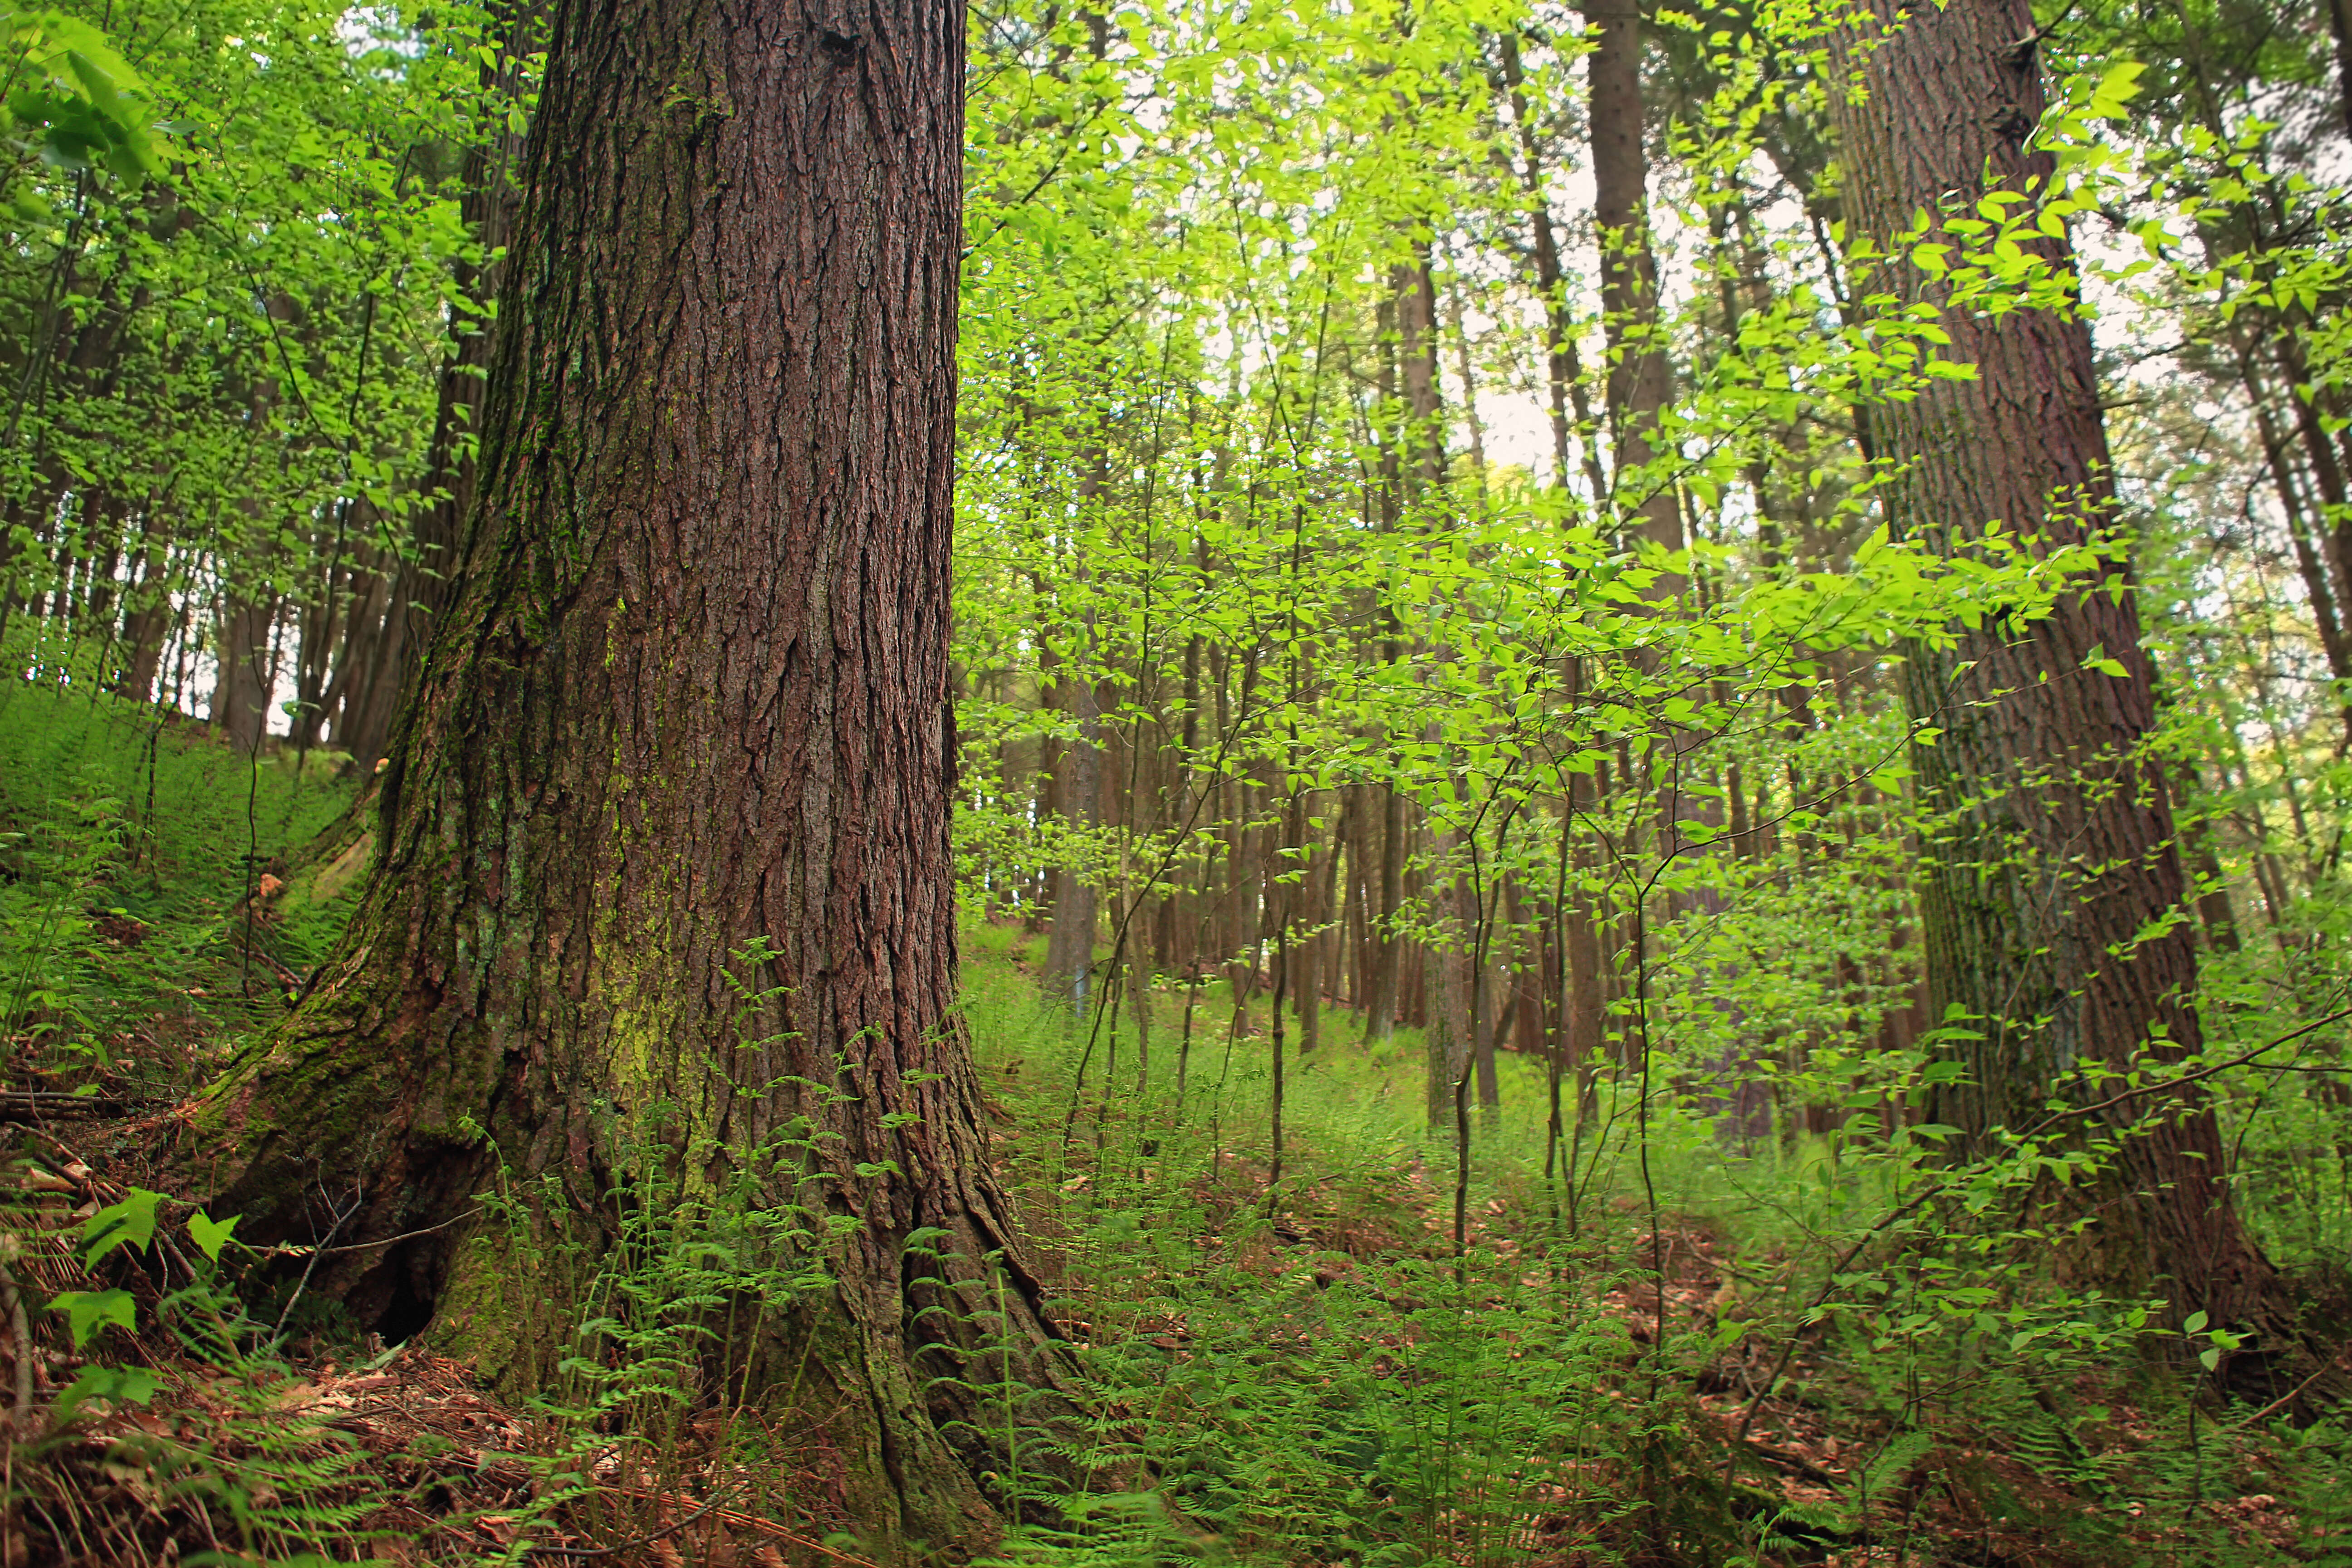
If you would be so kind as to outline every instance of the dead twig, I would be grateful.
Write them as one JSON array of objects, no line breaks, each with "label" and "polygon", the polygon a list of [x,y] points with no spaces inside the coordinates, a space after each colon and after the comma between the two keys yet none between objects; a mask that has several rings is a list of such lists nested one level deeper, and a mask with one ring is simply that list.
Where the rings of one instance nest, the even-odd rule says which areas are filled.
[{"label": "dead twig", "polygon": [[314,1273],[319,1258],[347,1221],[359,1213],[363,1205],[363,1194],[356,1191],[350,1208],[335,1215],[332,1225],[313,1251],[293,1293],[289,1299],[272,1329],[271,1343],[276,1344],[281,1340],[285,1327]]},{"label": "dead twig", "polygon": [[2325,1359],[2315,1370],[2287,1393],[2231,1426],[2231,1431],[2242,1431],[2288,1405],[2300,1397],[2323,1377],[2335,1371],[2345,1351],[2352,1348],[2352,1342],[2347,1342],[2332,1355]]},{"label": "dead twig", "polygon": [[613,1556],[636,1551],[675,1532],[719,1510],[724,1500],[739,1488],[716,1493],[698,1509],[667,1525],[629,1542],[608,1547],[577,1548],[534,1544],[527,1549],[527,1555],[544,1555],[583,1559]]},{"label": "dead twig", "polygon": [[373,1240],[336,1247],[279,1243],[257,1250],[265,1257],[307,1257],[338,1255],[365,1250],[436,1233],[484,1212],[479,1206],[429,1226]]},{"label": "dead twig", "polygon": [[0,1121],[14,1121],[26,1117],[71,1117],[117,1114],[131,1107],[132,1102],[100,1095],[77,1095],[62,1091],[0,1090]]}]

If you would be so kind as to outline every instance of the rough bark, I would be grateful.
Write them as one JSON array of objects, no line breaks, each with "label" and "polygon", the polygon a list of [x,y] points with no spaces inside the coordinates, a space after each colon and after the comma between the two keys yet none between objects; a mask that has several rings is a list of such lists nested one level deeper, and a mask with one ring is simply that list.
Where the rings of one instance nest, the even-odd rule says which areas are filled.
[{"label": "rough bark", "polygon": [[[2080,1067],[2148,1068],[2200,1047],[2187,889],[2161,763],[2147,751],[2156,721],[2153,679],[2127,567],[2115,562],[2104,585],[2064,598],[2046,620],[1964,631],[1948,646],[1910,647],[1904,675],[1909,710],[1942,731],[1935,744],[1915,748],[1919,792],[1931,821],[1920,891],[1932,1018],[1964,1014],[1976,1036],[1952,1047],[1967,1078],[1938,1091],[1929,1115],[1961,1130],[1957,1152],[1972,1155],[2042,1120],[2047,1099]],[[2000,317],[1947,310],[1951,357],[1978,366],[1973,381],[1937,381],[1918,398],[1871,410],[1881,455],[1902,470],[1885,500],[1891,523],[1944,553],[1965,553],[1994,519],[2058,544],[2082,542],[2108,517],[2114,490],[2087,323],[2077,314],[2034,309]],[[2021,191],[2051,173],[2050,160],[2023,145],[2044,104],[2026,0],[1959,0],[1941,10],[1870,0],[1840,43],[1868,89],[1863,103],[1834,93],[1843,139],[1848,215],[1860,232],[1884,242],[1924,210],[1973,214],[1988,183]],[[2222,1143],[2209,1107],[2185,1090],[2154,1129],[2125,1137],[2103,1189],[2081,1196],[2098,1222],[2060,1265],[2127,1290],[2165,1285],[2176,1315],[2203,1309],[2221,1324],[2268,1319],[2273,1276],[2231,1207]],[[1873,284],[1911,300],[1938,299],[1937,282],[1897,262]],[[2112,1134],[2158,1106],[2139,1100],[2096,1119]],[[2119,678],[2084,668],[2096,648],[2126,668]],[[2071,264],[2063,238],[2038,242],[2051,265]]]},{"label": "rough bark", "polygon": [[666,1142],[677,1181],[710,1184],[763,1146],[814,1141],[808,1160],[764,1166],[773,1200],[856,1222],[831,1257],[832,1283],[793,1299],[753,1378],[824,1417],[869,1553],[966,1552],[995,1532],[977,1474],[1003,1466],[973,1426],[979,1395],[940,1376],[985,1328],[906,1250],[919,1229],[958,1279],[987,1286],[986,1257],[1001,1257],[1004,1341],[1050,1381],[1053,1338],[990,1166],[978,1081],[951,1008],[957,969],[948,830],[953,758],[948,643],[964,37],[960,6],[903,0],[847,11],[824,0],[561,0],[530,149],[485,411],[480,479],[454,585],[382,784],[382,853],[345,937],[289,1025],[245,1054],[204,1103],[198,1131],[218,1153],[215,1212],[241,1211],[257,1239],[336,1233],[341,1246],[313,1279],[387,1333],[418,1325],[497,1372],[526,1301],[561,1325],[566,1283],[467,1215],[504,1166],[509,1192],[543,1193],[573,1235],[610,1241],[646,1141]]},{"label": "rough bark", "polygon": [[[1646,471],[1659,455],[1654,440],[1660,417],[1672,400],[1672,375],[1659,315],[1658,271],[1647,220],[1647,170],[1641,69],[1643,44],[1639,0],[1611,0],[1584,8],[1596,44],[1588,62],[1595,225],[1601,232],[1601,291],[1610,357],[1605,403],[1614,450],[1610,489],[1620,509],[1639,518],[1642,537],[1669,552],[1682,550],[1685,537],[1675,490],[1664,476]],[[1670,597],[1675,584],[1663,579],[1654,595]]]}]

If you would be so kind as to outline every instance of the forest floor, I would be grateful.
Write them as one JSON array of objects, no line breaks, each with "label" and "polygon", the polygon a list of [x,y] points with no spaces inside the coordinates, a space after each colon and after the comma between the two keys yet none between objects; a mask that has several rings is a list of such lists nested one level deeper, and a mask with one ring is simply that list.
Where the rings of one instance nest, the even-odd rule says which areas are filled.
[{"label": "forest floor", "polygon": [[[2130,1306],[2053,1292],[2015,1256],[1849,1254],[1886,1173],[1832,1149],[1725,1140],[1706,1116],[1623,1111],[1559,1180],[1547,1180],[1540,1064],[1507,1060],[1501,1113],[1460,1151],[1423,1129],[1417,1038],[1366,1048],[1345,1011],[1326,1012],[1321,1047],[1286,1063],[1282,1180],[1274,1180],[1270,1045],[1262,999],[1245,1033],[1221,992],[1155,998],[1147,1080],[1131,1022],[1076,1024],[1039,995],[1030,932],[982,925],[966,930],[967,1022],[992,1101],[1002,1176],[1016,1193],[1100,1415],[1091,1431],[1034,1436],[1107,1478],[1102,1500],[1015,1531],[1006,1558],[1096,1568],[1189,1562],[1404,1568],[1593,1564],[2352,1565],[2352,1452],[2340,1424],[2293,1396],[2249,1408],[2148,1347]],[[357,880],[348,836],[305,854],[350,802],[329,758],[251,763],[188,733],[0,696],[0,1027],[8,1052],[0,1106],[0,1360],[17,1421],[0,1458],[0,1564],[571,1562],[764,1567],[866,1562],[834,1485],[792,1437],[792,1411],[730,1409],[690,1388],[634,1385],[623,1398],[502,1401],[425,1342],[385,1347],[303,1291],[312,1258],[237,1258],[233,1238],[162,1185],[143,1154],[237,1040],[269,1024],[284,981],[316,961]],[[995,1483],[1034,1515],[1047,1497],[1015,1476]],[[613,1353],[583,1328],[583,1355]]]}]

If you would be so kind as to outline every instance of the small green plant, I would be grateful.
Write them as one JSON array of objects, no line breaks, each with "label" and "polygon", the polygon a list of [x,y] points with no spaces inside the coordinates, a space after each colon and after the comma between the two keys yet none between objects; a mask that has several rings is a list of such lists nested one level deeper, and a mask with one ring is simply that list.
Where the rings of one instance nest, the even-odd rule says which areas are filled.
[{"label": "small green plant", "polygon": [[103,903],[110,877],[120,868],[122,840],[121,802],[106,791],[102,770],[85,764],[71,787],[50,798],[25,826],[0,835],[0,1039],[33,1048],[38,1059],[53,1068],[81,1068],[102,1072],[112,1066],[93,988],[90,952],[96,921],[122,912]]},{"label": "small green plant", "polygon": [[20,620],[7,629],[5,653],[17,659],[55,657],[62,661],[57,683],[0,682],[0,1047],[13,1088],[113,1094],[171,1094],[194,1087],[206,1069],[195,1042],[215,1030],[263,1026],[281,1012],[286,978],[312,967],[339,931],[366,854],[362,844],[329,900],[268,896],[262,877],[291,872],[287,861],[343,812],[352,784],[245,758],[150,708],[100,691],[94,649],[35,647]]},{"label": "small green plant", "polygon": [[[72,1502],[94,1421],[127,1407],[152,1404],[189,1378],[201,1378],[215,1407],[208,1423],[105,1423],[100,1442],[104,1473],[149,1500],[146,1520],[93,1521],[96,1536],[162,1527],[177,1539],[210,1541],[211,1550],[184,1554],[183,1562],[271,1568],[375,1563],[363,1554],[373,1537],[362,1523],[388,1500],[388,1491],[371,1477],[366,1451],[337,1436],[299,1397],[303,1385],[280,1357],[278,1327],[249,1315],[232,1287],[237,1251],[236,1217],[216,1221],[199,1209],[175,1227],[163,1223],[163,1194],[135,1187],[83,1222],[78,1261],[93,1273],[119,1272],[124,1254],[145,1261],[126,1285],[58,1293],[47,1308],[66,1319],[75,1349],[86,1352],[137,1344],[144,1299],[148,1328],[166,1333],[176,1354],[139,1363],[94,1359],[56,1399],[15,1483],[32,1517]],[[177,1275],[179,1285],[155,1293],[154,1283]]]},{"label": "small green plant", "polygon": [[[510,1513],[520,1552],[555,1523],[626,1538],[650,1528],[662,1498],[678,1493],[695,1463],[778,1463],[772,1416],[793,1406],[813,1346],[799,1346],[803,1363],[779,1376],[772,1362],[782,1325],[800,1300],[834,1284],[833,1259],[856,1217],[824,1212],[813,1196],[835,1140],[802,1113],[752,1146],[731,1145],[698,1128],[683,1106],[657,1101],[607,1122],[621,1127],[614,1160],[621,1175],[612,1199],[617,1222],[609,1235],[583,1232],[556,1177],[517,1186],[509,1172],[482,1202],[508,1258],[552,1286],[571,1311],[563,1321],[526,1324],[524,1338],[551,1333],[558,1348],[530,1409],[542,1425],[543,1442],[523,1459],[541,1478],[530,1503]],[[748,1059],[758,1059],[757,1023],[780,994],[740,978],[759,972],[768,948],[757,941],[736,951],[730,969]],[[787,1083],[819,1104],[847,1098],[840,1088],[794,1078],[738,1090],[764,1098]],[[755,1376],[767,1390],[756,1403],[744,1397]]]}]

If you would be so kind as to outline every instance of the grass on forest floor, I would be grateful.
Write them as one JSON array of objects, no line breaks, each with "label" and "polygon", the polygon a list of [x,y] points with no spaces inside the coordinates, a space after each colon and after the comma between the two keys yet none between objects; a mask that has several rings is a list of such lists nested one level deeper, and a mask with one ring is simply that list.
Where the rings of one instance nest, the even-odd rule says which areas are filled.
[{"label": "grass on forest floor", "polygon": [[[1907,1176],[1871,1141],[1719,1139],[1699,1103],[1608,1096],[1574,1182],[1545,1179],[1541,1064],[1506,1056],[1499,1126],[1478,1121],[1468,1168],[1466,1248],[1453,1247],[1455,1148],[1424,1130],[1418,1037],[1368,1052],[1347,1013],[1327,1012],[1318,1052],[1286,1059],[1283,1179],[1273,1181],[1271,1040],[1232,1033],[1221,989],[1196,995],[1180,1105],[1182,993],[1158,997],[1145,1079],[1130,1013],[1097,1031],[1039,994],[1020,931],[967,928],[964,1014],[997,1119],[997,1148],[1098,1412],[1087,1431],[1024,1430],[1019,1390],[1002,1390],[1003,1415],[1029,1455],[994,1480],[1021,1524],[1008,1553],[1068,1568],[1205,1562],[1398,1568],[1520,1564],[2352,1564],[2352,1455],[2340,1426],[2214,1405],[2179,1366],[2144,1356],[2133,1304],[2064,1295],[2003,1252],[1971,1254],[1965,1226],[1919,1227],[1844,1257]],[[306,1298],[286,1259],[247,1258],[184,1203],[150,1207],[156,1243],[84,1264],[89,1226],[139,1221],[140,1124],[44,1113],[12,1131],[0,1262],[22,1289],[37,1403],[85,1398],[59,1431],[11,1446],[0,1475],[0,1568],[58,1562],[520,1562],[532,1547],[624,1548],[610,1562],[780,1564],[856,1562],[862,1548],[778,1407],[733,1408],[675,1371],[698,1300],[729,1256],[751,1215],[666,1218],[602,1282],[616,1310],[553,1400],[504,1407],[425,1346],[382,1347]],[[247,905],[273,863],[331,822],[349,797],[329,770],[230,755],[195,731],[102,699],[17,687],[0,697],[0,909],[9,968],[8,1082],[137,1101],[181,1095],[280,1003],[245,976],[312,963],[347,900],[289,889]],[[1101,1477],[1100,1496],[1049,1510],[1039,1474],[1075,1468]],[[112,1289],[135,1322],[75,1341],[70,1318]],[[14,1379],[17,1341],[0,1301],[0,1342]]]},{"label": "grass on forest floor", "polygon": [[[1425,1131],[1420,1039],[1412,1030],[1369,1052],[1345,1012],[1326,1013],[1322,1050],[1285,1074],[1285,1180],[1271,1182],[1272,1047],[1262,997],[1254,1036],[1229,1039],[1230,993],[1199,1004],[1192,1073],[1179,1109],[1167,1041],[1177,997],[1155,1007],[1150,1084],[1138,1083],[1131,1017],[1077,1020],[1039,994],[1009,932],[978,932],[998,960],[968,970],[966,1010],[985,1078],[1015,1122],[1007,1158],[1059,1265],[1064,1311],[1083,1335],[1097,1387],[1137,1425],[1116,1450],[1240,1554],[1273,1561],[1444,1562],[2352,1563],[2352,1484],[2340,1430],[2205,1406],[2202,1384],[2158,1356],[2135,1305],[2066,1295],[2000,1254],[1973,1260],[1956,1238],[1915,1231],[1902,1246],[1844,1256],[1850,1241],[1899,1205],[1906,1169],[1872,1141],[1721,1137],[1704,1106],[1660,1096],[1637,1137],[1638,1109],[1604,1094],[1580,1181],[1545,1180],[1543,1064],[1506,1055],[1499,1126],[1473,1114],[1466,1257],[1455,1260],[1451,1217],[1457,1153],[1449,1130]],[[1094,1078],[1073,1096],[1078,1060]]]},{"label": "grass on forest floor", "polygon": [[9,1088],[38,1091],[100,1090],[138,1100],[178,1091],[201,1071],[208,1044],[266,1023],[282,1010],[284,990],[314,963],[341,923],[340,909],[307,901],[291,910],[279,884],[286,857],[342,816],[353,789],[337,776],[347,759],[328,753],[240,755],[213,740],[205,727],[100,692],[0,681],[0,1039],[8,1042]]}]

